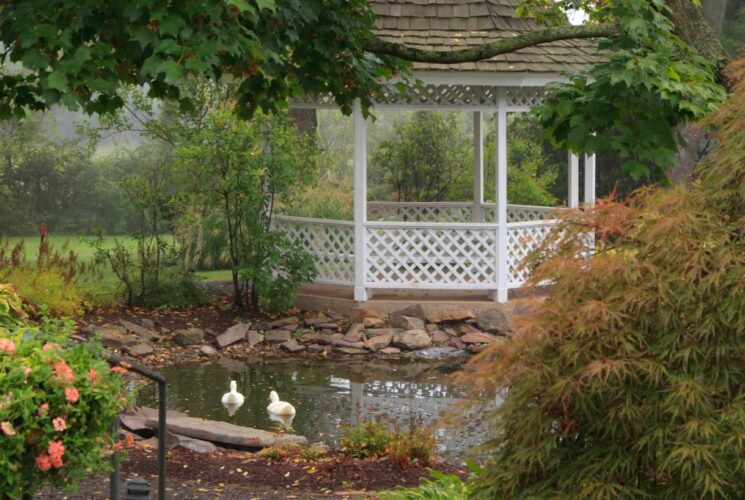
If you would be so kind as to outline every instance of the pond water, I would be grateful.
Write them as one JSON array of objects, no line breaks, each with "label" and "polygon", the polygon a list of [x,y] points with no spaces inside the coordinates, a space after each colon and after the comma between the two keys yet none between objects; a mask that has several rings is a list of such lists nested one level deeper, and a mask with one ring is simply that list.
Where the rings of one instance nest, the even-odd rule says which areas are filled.
[{"label": "pond water", "polygon": [[[335,447],[342,432],[342,425],[354,423],[361,417],[382,416],[406,430],[413,420],[425,425],[437,423],[453,404],[466,399],[465,388],[454,383],[450,375],[460,367],[462,358],[433,361],[407,360],[266,360],[246,363],[225,357],[212,364],[195,364],[166,367],[162,371],[168,382],[168,409],[186,412],[191,416],[223,421],[266,430],[276,430],[280,424],[270,419],[266,410],[269,391],[276,390],[282,400],[293,404],[298,412],[291,424],[293,432],[305,436],[312,442],[321,441]],[[486,426],[472,415],[464,414],[459,416],[456,423],[437,428],[436,433],[441,453],[450,461],[459,462],[478,455],[469,450],[487,439]],[[232,416],[221,403],[221,396],[227,392],[231,379],[237,382],[239,392],[245,396],[245,402]],[[157,408],[157,388],[153,384],[141,388],[138,398],[140,404]]]}]

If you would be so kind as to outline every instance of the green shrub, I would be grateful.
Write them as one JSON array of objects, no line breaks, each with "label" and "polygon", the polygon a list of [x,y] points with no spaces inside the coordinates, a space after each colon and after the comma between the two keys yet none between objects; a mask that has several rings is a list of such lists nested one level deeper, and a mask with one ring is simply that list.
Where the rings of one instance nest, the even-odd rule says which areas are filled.
[{"label": "green shrub", "polygon": [[[571,214],[532,257],[533,283],[552,281],[552,291],[523,322],[512,341],[480,354],[468,378],[477,387],[495,388],[505,400],[496,411],[496,429],[492,460],[477,480],[473,498],[742,498],[745,493],[745,263],[745,134],[741,119],[745,111],[745,84],[739,82],[731,98],[711,120],[718,144],[706,161],[697,167],[697,179],[689,186],[639,192],[629,205],[604,201],[594,209]],[[595,253],[577,259],[590,231],[595,233]],[[745,74],[745,60],[733,67],[740,80]]]},{"label": "green shrub", "polygon": [[20,296],[37,312],[41,308],[47,309],[48,314],[74,316],[82,312],[83,302],[76,287],[65,281],[64,277],[57,272],[32,269],[17,269],[8,274],[6,279],[15,285]]},{"label": "green shrub", "polygon": [[386,423],[372,420],[365,420],[351,427],[346,427],[340,441],[342,451],[346,454],[357,458],[376,457],[384,456],[388,447],[395,437],[394,433],[389,429]]},{"label": "green shrub", "polygon": [[386,450],[386,454],[397,461],[426,466],[431,464],[435,461],[437,454],[437,442],[430,430],[412,425],[408,431],[401,432],[397,432]]},{"label": "green shrub", "polygon": [[419,486],[412,488],[406,488],[402,487],[395,490],[382,492],[380,496],[380,500],[465,500],[469,498],[470,490],[469,483],[464,481],[458,476],[434,470],[429,470],[432,480],[424,479]]},{"label": "green shrub", "polygon": [[115,418],[128,402],[123,381],[118,373],[113,373],[105,361],[103,348],[96,343],[74,344],[67,342],[68,325],[64,322],[49,324],[51,332],[42,332],[21,322],[18,312],[20,301],[6,285],[0,285],[0,304],[10,304],[10,308],[0,307],[0,353],[0,488],[3,498],[22,498],[46,482],[59,487],[71,487],[94,472],[106,470],[110,463],[107,456],[117,445],[111,428]]}]

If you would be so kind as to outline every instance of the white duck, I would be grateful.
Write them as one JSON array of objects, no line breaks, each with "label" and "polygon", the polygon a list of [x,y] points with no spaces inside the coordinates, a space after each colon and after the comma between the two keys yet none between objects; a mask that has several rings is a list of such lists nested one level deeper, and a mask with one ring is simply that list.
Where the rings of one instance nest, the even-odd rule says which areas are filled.
[{"label": "white duck", "polygon": [[223,405],[239,406],[244,403],[244,396],[237,391],[237,384],[235,380],[231,380],[230,385],[230,391],[222,396],[222,401],[221,399]]},{"label": "white duck", "polygon": [[291,416],[295,415],[296,411],[294,407],[288,402],[280,401],[279,397],[276,391],[271,391],[269,397],[270,403],[267,408],[267,410],[270,414]]}]

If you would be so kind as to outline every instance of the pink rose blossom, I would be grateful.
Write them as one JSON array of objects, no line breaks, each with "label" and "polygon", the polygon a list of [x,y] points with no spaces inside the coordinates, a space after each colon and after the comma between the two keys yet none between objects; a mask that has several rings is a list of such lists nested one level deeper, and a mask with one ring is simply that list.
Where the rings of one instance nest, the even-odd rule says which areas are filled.
[{"label": "pink rose blossom", "polygon": [[43,472],[48,471],[52,466],[50,458],[46,453],[41,453],[35,458],[36,467]]},{"label": "pink rose blossom", "polygon": [[11,436],[15,435],[16,433],[11,423],[7,421],[3,421],[5,422],[0,423],[0,428],[6,435]]},{"label": "pink rose blossom", "polygon": [[95,385],[98,381],[98,374],[96,370],[94,369],[89,369],[87,376],[87,378],[91,383]]},{"label": "pink rose blossom", "polygon": [[62,467],[63,464],[62,459],[63,454],[64,456],[65,449],[62,441],[50,441],[48,450],[51,463],[52,467],[58,468]]},{"label": "pink rose blossom", "polygon": [[79,396],[79,392],[77,388],[73,387],[69,387],[64,389],[66,400],[72,403],[74,403],[78,401]]},{"label": "pink rose blossom", "polygon": [[58,417],[53,419],[53,426],[56,431],[61,432],[67,429],[66,424],[64,418]]},{"label": "pink rose blossom", "polygon": [[69,383],[74,381],[74,375],[71,369],[63,359],[58,362],[53,364],[53,368],[55,372],[55,376],[56,380]]},{"label": "pink rose blossom", "polygon": [[9,353],[10,354],[14,354],[16,351],[16,347],[13,341],[9,339],[4,338],[0,338],[0,351],[5,351]]}]

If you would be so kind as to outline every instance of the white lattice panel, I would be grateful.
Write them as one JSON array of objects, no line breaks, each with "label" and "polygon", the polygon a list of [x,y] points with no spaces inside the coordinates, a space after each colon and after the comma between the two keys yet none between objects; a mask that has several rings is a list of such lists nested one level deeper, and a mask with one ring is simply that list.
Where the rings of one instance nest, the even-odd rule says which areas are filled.
[{"label": "white lattice panel", "polygon": [[525,283],[529,276],[528,270],[523,268],[521,264],[525,257],[541,243],[548,235],[553,228],[553,224],[548,223],[533,225],[526,225],[508,228],[507,243],[508,264],[507,262],[508,284],[509,287],[516,287]]},{"label": "white lattice panel", "polygon": [[409,88],[407,93],[404,97],[392,92],[384,93],[377,101],[381,103],[386,104],[442,106],[457,106],[461,107],[478,106],[497,106],[499,87],[489,85],[485,86],[477,85],[447,84],[425,84],[420,86]]},{"label": "white lattice panel", "polygon": [[[507,223],[517,222],[540,221],[548,219],[551,213],[556,209],[552,207],[529,206],[517,205],[507,205]],[[496,222],[496,208],[495,204],[489,204],[484,207],[484,222]]]},{"label": "white lattice panel", "polygon": [[374,204],[372,203],[368,205],[368,220],[375,221],[389,221],[410,222],[414,221],[425,222],[470,222],[472,217],[472,210],[471,205],[459,204],[448,205],[442,204],[435,205],[429,204],[397,203],[382,203]]},{"label": "white lattice panel", "polygon": [[543,87],[506,87],[504,90],[507,106],[514,107],[532,107],[540,104],[545,94],[545,91]]},{"label": "white lattice panel", "polygon": [[397,226],[385,227],[366,227],[366,286],[382,285],[408,287],[451,287],[462,285],[467,288],[492,288],[496,286],[497,271],[496,266],[496,230],[492,228],[422,228]]},{"label": "white lattice panel", "polygon": [[321,222],[311,219],[295,218],[276,216],[275,221],[275,227],[286,235],[292,242],[300,245],[315,258],[318,272],[316,282],[347,284],[354,284],[354,229],[353,224],[341,221],[325,221]]}]

